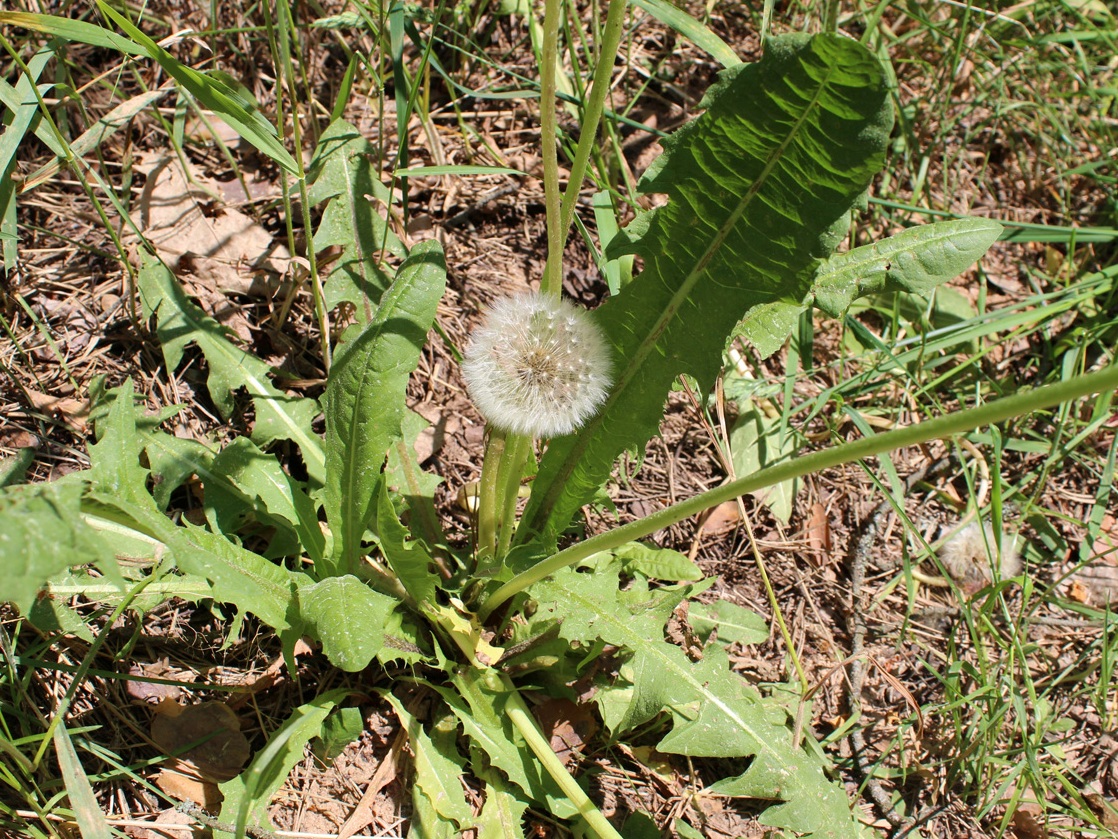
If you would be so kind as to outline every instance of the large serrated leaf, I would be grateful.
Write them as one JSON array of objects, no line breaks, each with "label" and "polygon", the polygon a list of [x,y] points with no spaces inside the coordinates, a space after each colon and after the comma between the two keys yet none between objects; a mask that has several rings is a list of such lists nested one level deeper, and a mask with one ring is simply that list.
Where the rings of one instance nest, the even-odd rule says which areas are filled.
[{"label": "large serrated leaf", "polygon": [[320,484],[324,478],[324,457],[320,440],[310,427],[319,410],[314,399],[288,396],[270,383],[272,367],[231,343],[223,327],[189,299],[169,269],[154,255],[142,250],[138,284],[145,317],[156,316],[156,331],[169,372],[176,370],[181,362],[185,347],[192,343],[198,345],[209,365],[207,389],[223,416],[229,416],[234,409],[234,390],[243,387],[252,400],[257,415],[251,438],[262,447],[277,439],[288,439],[299,445],[309,476]]},{"label": "large serrated leaf", "polygon": [[531,799],[546,804],[549,812],[560,818],[572,818],[579,812],[564,795],[554,780],[543,769],[509,719],[506,710],[508,699],[498,680],[474,668],[463,668],[452,675],[452,682],[457,691],[432,685],[458,719],[471,743],[485,753],[492,765],[502,772]]},{"label": "large serrated leaf", "polygon": [[313,179],[309,200],[315,205],[327,202],[313,240],[317,250],[332,246],[341,248],[341,255],[330,266],[324,288],[326,309],[330,310],[345,300],[354,305],[359,316],[364,320],[365,305],[376,306],[392,281],[383,260],[385,253],[403,259],[405,248],[370,202],[371,197],[390,205],[390,192],[380,181],[374,168],[375,148],[354,126],[338,119],[320,137],[310,168]]},{"label": "large serrated leaf", "polygon": [[208,504],[213,485],[224,487],[230,485],[245,498],[256,512],[279,526],[290,527],[297,536],[299,547],[314,561],[319,561],[325,553],[325,539],[317,517],[317,508],[301,483],[291,478],[282,468],[274,455],[263,452],[249,439],[237,438],[214,457],[211,471],[223,480],[214,483],[204,482]]},{"label": "large serrated leaf", "polygon": [[848,212],[881,166],[893,116],[879,61],[855,41],[830,35],[772,39],[762,62],[728,71],[704,101],[709,110],[666,141],[665,151],[641,181],[643,191],[668,193],[670,203],[639,218],[611,242],[608,257],[635,251],[645,259],[645,271],[594,313],[613,346],[616,384],[601,412],[574,435],[552,441],[540,467],[518,539],[553,538],[606,479],[618,454],[640,448],[657,430],[664,402],[677,376],[686,372],[707,389],[719,371],[726,338],[749,309],[780,300],[802,305],[818,260],[829,254],[848,225]]},{"label": "large serrated leaf", "polygon": [[306,575],[283,568],[217,534],[189,524],[177,525],[162,512],[146,489],[147,472],[138,462],[145,439],[138,433],[130,380],[119,390],[105,421],[101,440],[90,448],[89,501],[112,514],[115,519],[160,543],[182,573],[203,577],[212,582],[214,599],[234,603],[243,611],[252,612],[292,643],[301,631],[301,622],[297,614],[298,589],[311,583]]},{"label": "large serrated leaf", "polygon": [[[418,800],[420,796],[426,800],[435,819],[454,823],[461,828],[469,827],[474,812],[466,800],[460,779],[464,772],[464,764],[454,745],[453,738],[439,733],[436,729],[435,736],[428,735],[418,719],[392,694],[385,694],[385,698],[389,701],[408,733],[409,745],[414,756],[416,773],[413,796],[418,812],[425,806]],[[429,835],[431,831],[424,831],[419,835]]]},{"label": "large serrated leaf", "polygon": [[408,541],[408,532],[397,516],[388,492],[386,482],[382,480],[380,484],[380,498],[376,512],[376,528],[382,554],[407,592],[418,602],[435,600],[437,577],[431,569],[432,557],[421,543]]},{"label": "large serrated leaf", "polygon": [[[857,829],[844,794],[827,780],[820,764],[798,748],[794,748],[785,710],[775,702],[768,701],[730,669],[726,651],[716,644],[705,647],[703,660],[693,663],[680,649],[664,640],[665,606],[670,613],[670,601],[658,603],[640,613],[639,603],[656,592],[618,591],[616,568],[606,565],[589,574],[566,569],[530,589],[539,606],[537,615],[549,610],[563,617],[560,633],[569,640],[587,644],[600,641],[625,649],[631,657],[621,672],[632,681],[632,688],[619,688],[628,707],[622,712],[607,701],[601,705],[625,729],[663,711],[670,711],[675,722],[672,730],[656,745],[660,751],[703,757],[755,757],[746,775],[751,797],[773,801],[813,801],[813,807],[786,806],[768,809],[763,822],[808,834],[855,837]],[[607,696],[613,687],[602,689]]]},{"label": "large serrated leaf", "polygon": [[390,614],[397,606],[397,602],[391,598],[374,591],[366,584],[355,577],[349,575],[329,578],[300,590],[300,612],[322,644],[323,652],[333,665],[347,672],[356,672],[365,668],[384,644],[384,629]]},{"label": "large serrated leaf", "polygon": [[325,508],[334,539],[332,558],[322,564],[319,577],[352,571],[360,557],[363,534],[375,515],[377,487],[390,445],[401,438],[407,380],[416,366],[445,286],[446,268],[441,248],[435,240],[418,244],[405,261],[369,324],[354,338],[340,348],[331,371],[324,401],[326,429],[326,463]]}]

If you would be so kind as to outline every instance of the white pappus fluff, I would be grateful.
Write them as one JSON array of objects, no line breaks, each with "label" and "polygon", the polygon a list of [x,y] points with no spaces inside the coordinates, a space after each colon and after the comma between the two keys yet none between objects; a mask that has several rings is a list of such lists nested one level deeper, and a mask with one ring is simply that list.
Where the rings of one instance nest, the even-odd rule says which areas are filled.
[{"label": "white pappus fluff", "polygon": [[939,557],[946,570],[964,590],[975,591],[993,581],[993,564],[998,564],[998,579],[1006,579],[1020,574],[1021,568],[1017,537],[1003,533],[999,535],[990,523],[983,525],[972,522],[951,535],[939,548]]},{"label": "white pappus fluff", "polygon": [[483,323],[473,332],[461,367],[470,396],[488,423],[507,432],[539,438],[548,438],[572,433],[594,415],[606,398],[611,382],[612,366],[607,342],[588,312],[564,300],[558,300],[533,292],[499,300],[490,308]]}]

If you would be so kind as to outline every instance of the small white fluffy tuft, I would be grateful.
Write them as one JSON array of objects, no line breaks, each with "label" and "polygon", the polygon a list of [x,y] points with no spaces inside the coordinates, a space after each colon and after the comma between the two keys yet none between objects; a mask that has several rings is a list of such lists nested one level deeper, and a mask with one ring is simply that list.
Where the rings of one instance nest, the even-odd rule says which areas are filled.
[{"label": "small white fluffy tuft", "polygon": [[507,432],[539,438],[548,438],[572,433],[594,415],[607,397],[612,381],[612,366],[607,342],[588,312],[564,300],[557,300],[533,292],[500,300],[492,306],[481,325],[473,332],[461,367],[469,393],[487,422]]},{"label": "small white fluffy tuft", "polygon": [[973,592],[993,582],[993,565],[998,564],[998,579],[1006,579],[1018,575],[1021,570],[1021,562],[1018,550],[1017,538],[1002,533],[999,545],[993,526],[987,523],[984,527],[973,521],[949,537],[939,549],[939,556],[946,570],[965,591]]}]

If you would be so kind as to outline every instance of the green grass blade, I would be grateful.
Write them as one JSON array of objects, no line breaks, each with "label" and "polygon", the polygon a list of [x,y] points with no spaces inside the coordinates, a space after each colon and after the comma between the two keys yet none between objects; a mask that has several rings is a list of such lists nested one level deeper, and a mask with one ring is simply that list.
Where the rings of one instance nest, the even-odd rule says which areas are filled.
[{"label": "green grass blade", "polygon": [[73,810],[75,819],[81,832],[82,839],[111,839],[112,832],[98,803],[89,780],[73,746],[64,723],[59,723],[54,731],[54,743],[64,784]]},{"label": "green grass blade", "polygon": [[0,12],[0,24],[20,27],[52,36],[64,40],[88,44],[92,46],[116,50],[129,55],[142,55],[146,52],[141,46],[103,27],[83,21],[50,15],[20,12]]},{"label": "green grass blade", "polygon": [[665,0],[633,0],[633,4],[643,9],[659,21],[677,32],[713,57],[725,68],[736,66],[742,63],[741,60],[730,46],[714,32],[679,7]]},{"label": "green grass blade", "polygon": [[299,166],[278,137],[275,128],[257,108],[255,103],[248,101],[242,91],[229,84],[225,79],[198,71],[181,63],[122,15],[102,1],[98,0],[98,9],[118,26],[140,47],[141,51],[156,61],[179,85],[204,106],[222,118],[242,137],[289,173],[299,175]]}]

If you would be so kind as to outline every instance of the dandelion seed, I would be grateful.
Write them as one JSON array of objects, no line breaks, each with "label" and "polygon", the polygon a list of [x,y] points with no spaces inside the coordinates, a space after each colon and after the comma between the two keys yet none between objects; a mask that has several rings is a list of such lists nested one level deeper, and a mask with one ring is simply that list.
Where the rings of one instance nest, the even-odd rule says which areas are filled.
[{"label": "dandelion seed", "polygon": [[612,382],[610,354],[604,337],[587,312],[566,301],[531,293],[499,300],[491,308],[481,326],[474,330],[461,367],[470,395],[487,422],[509,433],[546,438],[572,433],[594,415],[604,401]]},{"label": "dandelion seed", "polygon": [[[968,592],[976,591],[993,581],[993,564],[998,564],[998,579],[1007,579],[1020,573],[1021,565],[1016,538],[1003,533],[998,535],[991,524],[982,525],[972,522],[955,533],[943,543],[939,551],[940,558],[945,568],[961,587]],[[990,556],[996,557],[993,563]]]}]

